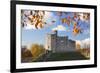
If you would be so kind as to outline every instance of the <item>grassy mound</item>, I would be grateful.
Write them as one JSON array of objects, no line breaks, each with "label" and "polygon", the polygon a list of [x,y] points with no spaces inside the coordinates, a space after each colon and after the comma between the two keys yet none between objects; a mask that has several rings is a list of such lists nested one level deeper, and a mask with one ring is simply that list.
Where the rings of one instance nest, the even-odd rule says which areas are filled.
[{"label": "grassy mound", "polygon": [[79,52],[69,52],[55,53],[49,52],[49,53],[42,56],[36,60],[35,61],[37,62],[46,61],[44,62],[49,61],[68,61],[71,60],[69,61],[74,60],[84,60],[88,59]]}]

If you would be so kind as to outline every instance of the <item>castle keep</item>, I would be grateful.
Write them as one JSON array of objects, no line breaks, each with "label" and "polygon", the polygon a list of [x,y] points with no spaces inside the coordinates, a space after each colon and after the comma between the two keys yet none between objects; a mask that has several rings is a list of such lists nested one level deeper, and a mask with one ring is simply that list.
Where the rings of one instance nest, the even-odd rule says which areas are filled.
[{"label": "castle keep", "polygon": [[75,51],[75,41],[71,40],[69,40],[67,36],[59,36],[57,35],[57,31],[54,32],[56,33],[51,34],[47,34],[46,39],[46,49],[51,50],[53,52],[66,52]]}]

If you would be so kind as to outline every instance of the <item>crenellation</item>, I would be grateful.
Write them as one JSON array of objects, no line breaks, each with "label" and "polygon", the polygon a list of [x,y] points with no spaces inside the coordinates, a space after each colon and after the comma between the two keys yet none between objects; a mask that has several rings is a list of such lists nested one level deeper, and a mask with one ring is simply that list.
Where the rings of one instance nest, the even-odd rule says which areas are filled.
[{"label": "crenellation", "polygon": [[47,43],[46,41],[46,47],[47,45],[46,49],[51,50],[53,52],[62,52],[75,51],[75,41],[71,40],[68,39],[68,36],[59,36],[58,37],[57,32],[56,30],[54,34],[48,34],[46,38],[48,39],[46,39]]}]

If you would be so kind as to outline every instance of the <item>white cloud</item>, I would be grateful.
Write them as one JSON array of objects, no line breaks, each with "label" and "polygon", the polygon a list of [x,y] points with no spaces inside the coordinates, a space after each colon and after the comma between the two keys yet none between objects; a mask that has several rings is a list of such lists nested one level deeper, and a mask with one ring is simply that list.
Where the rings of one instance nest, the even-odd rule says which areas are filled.
[{"label": "white cloud", "polygon": [[77,39],[76,44],[80,44],[81,48],[90,48],[90,39],[88,37],[87,39],[81,40],[82,41],[78,40]]},{"label": "white cloud", "polygon": [[63,31],[67,31],[67,30],[63,25],[59,25],[51,30],[55,31],[53,30]]},{"label": "white cloud", "polygon": [[88,43],[90,42],[90,39],[88,38],[84,40],[81,42]]},{"label": "white cloud", "polygon": [[31,23],[27,23],[27,25],[23,27],[27,30],[32,29],[36,29],[34,25],[31,25]]}]

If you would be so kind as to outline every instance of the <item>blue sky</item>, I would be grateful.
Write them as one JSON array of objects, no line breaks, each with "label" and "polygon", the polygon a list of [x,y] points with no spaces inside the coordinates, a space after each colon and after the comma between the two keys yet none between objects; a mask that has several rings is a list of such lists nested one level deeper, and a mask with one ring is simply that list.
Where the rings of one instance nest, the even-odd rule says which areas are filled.
[{"label": "blue sky", "polygon": [[[52,29],[56,28],[57,29],[59,25],[62,26],[67,30],[70,30],[68,31],[59,31],[58,29],[58,35],[61,36],[68,36],[69,39],[74,40],[83,40],[89,38],[90,38],[90,22],[86,22],[81,20],[79,22],[78,20],[78,25],[76,26],[79,26],[83,31],[83,32],[76,35],[77,36],[73,35],[73,22],[72,24],[71,22],[69,27],[66,23],[62,23],[61,19],[64,18],[68,18],[70,15],[71,20],[73,18],[74,14],[75,13],[69,12],[62,12],[62,15],[61,16],[57,15],[57,12],[49,11],[49,14],[45,20],[47,24],[45,24],[44,28],[38,29],[25,29],[23,26],[22,31],[22,38],[21,36],[22,40],[22,45],[25,45],[34,43],[43,44],[44,45],[46,40],[45,40],[47,32],[48,33],[52,33]],[[24,19],[22,17],[22,20],[26,20],[28,18]],[[55,21],[53,24],[52,21]]]}]

